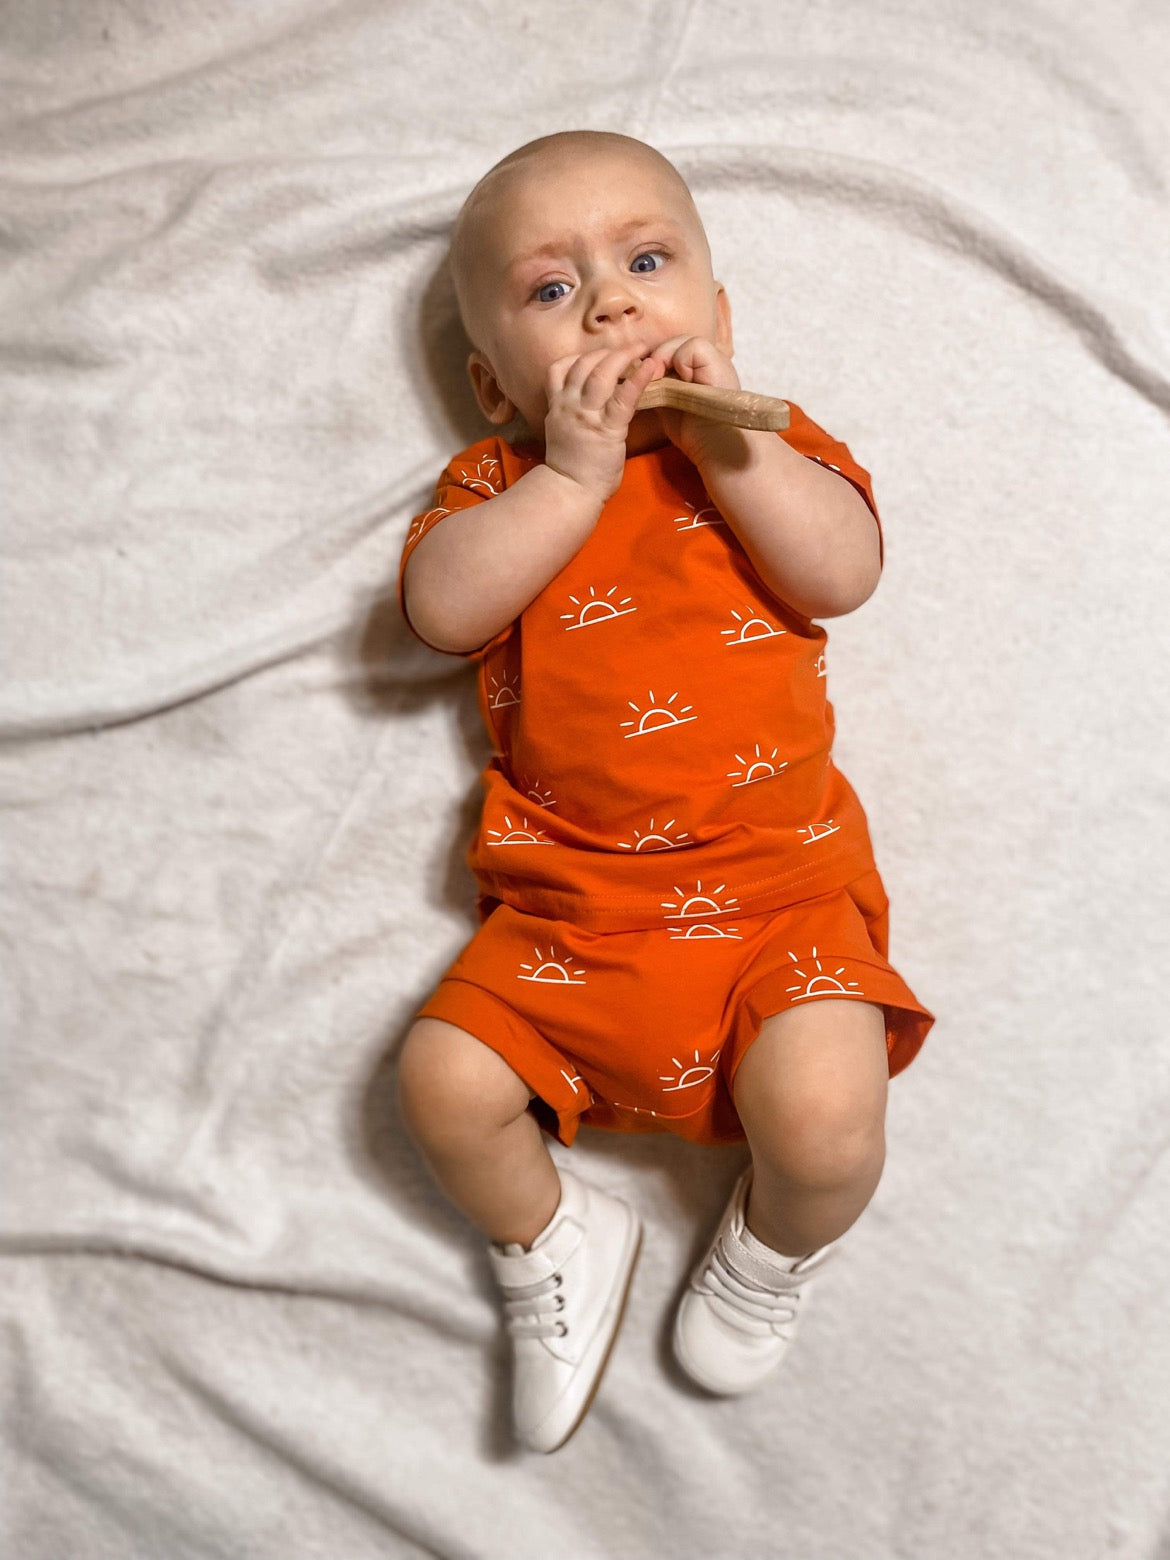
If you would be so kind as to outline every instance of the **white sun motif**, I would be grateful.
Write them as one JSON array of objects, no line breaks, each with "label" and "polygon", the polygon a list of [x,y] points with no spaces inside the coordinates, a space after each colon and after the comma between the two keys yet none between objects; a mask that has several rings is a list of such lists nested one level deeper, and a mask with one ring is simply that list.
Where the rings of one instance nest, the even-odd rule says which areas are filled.
[{"label": "white sun motif", "polygon": [[[626,701],[639,717],[637,722],[628,720],[619,723],[623,726],[634,726],[634,730],[622,733],[627,739],[663,728],[697,720],[696,716],[686,713],[692,709],[692,705],[682,706],[678,713],[656,703],[652,689],[649,693],[650,707],[644,712],[639,711],[639,707],[631,700]],[[667,701],[668,706],[680,697],[676,690]]]},{"label": "white sun motif", "polygon": [[487,701],[489,709],[493,710],[519,705],[519,680],[518,675],[514,682],[506,679],[502,682],[497,679],[494,674],[490,674],[490,682],[493,686],[487,690]]},{"label": "white sun motif", "polygon": [[550,946],[548,959],[543,959],[539,946],[534,948],[539,963],[535,969],[532,965],[521,962],[521,968],[532,973],[518,975],[517,979],[546,983],[573,984],[586,984],[585,980],[573,977],[583,977],[585,973],[583,969],[574,969],[571,975],[566,962],[555,958],[555,948]]},{"label": "white sun motif", "polygon": [[683,831],[672,838],[668,832],[675,823],[674,819],[663,825],[660,831],[655,831],[655,819],[651,818],[649,824],[649,832],[644,835],[636,827],[634,832],[637,843],[633,845],[626,841],[618,841],[618,848],[631,849],[636,853],[643,851],[652,851],[676,848],[690,838],[688,831]]},{"label": "white sun motif", "polygon": [[696,509],[695,505],[687,502],[686,507],[692,512],[688,515],[674,516],[674,522],[679,532],[705,525],[716,525],[725,523],[718,510],[712,504]]},{"label": "white sun motif", "polygon": [[681,896],[681,901],[662,901],[661,906],[666,913],[664,920],[694,920],[699,918],[735,913],[739,908],[738,898],[731,894],[721,906],[716,897],[727,887],[722,883],[708,894],[704,894],[702,882],[697,879],[694,893],[688,895],[675,884],[675,891]]},{"label": "white sun motif", "polygon": [[421,537],[430,527],[434,523],[453,512],[445,507],[435,507],[413,520],[407,534],[407,541],[408,545],[416,536]]},{"label": "white sun motif", "polygon": [[570,599],[579,610],[575,613],[561,613],[561,620],[565,622],[569,631],[634,612],[636,608],[629,604],[633,598],[624,596],[616,606],[607,599],[613,595],[618,587],[611,587],[604,598],[597,597],[593,586],[589,586],[590,599],[583,606],[578,598],[570,592]]},{"label": "white sun motif", "polygon": [[670,1075],[659,1075],[660,1079],[666,1086],[663,1092],[674,1092],[696,1086],[704,1082],[714,1074],[715,1069],[714,1065],[720,1054],[719,1048],[712,1054],[709,1063],[702,1063],[699,1050],[695,1049],[693,1053],[693,1063],[686,1066],[677,1058],[670,1058],[678,1072]]},{"label": "white sun motif", "polygon": [[[801,959],[790,950],[789,955],[794,964],[794,972],[804,984],[787,988],[788,992],[794,993],[794,1002],[820,997],[848,997],[859,998],[863,996],[857,982],[853,981],[844,984],[837,978],[845,973],[845,966],[840,966],[832,973],[826,972],[813,946],[811,959]],[[815,968],[815,973],[809,974],[798,965],[811,963]]]},{"label": "white sun motif", "polygon": [[710,923],[694,923],[685,927],[669,927],[668,932],[669,940],[702,940],[717,939],[742,940],[742,936],[734,926],[720,926]]},{"label": "white sun motif", "polygon": [[505,834],[495,829],[489,829],[487,833],[498,837],[486,840],[487,845],[492,846],[527,844],[551,845],[555,842],[541,836],[541,831],[531,832],[527,816],[523,817],[523,827],[514,826],[509,815],[505,814],[504,819],[509,831]]},{"label": "white sun motif", "polygon": [[538,805],[545,808],[550,809],[558,805],[550,790],[540,788],[535,782],[525,793],[527,797]]},{"label": "white sun motif", "polygon": [[722,636],[727,639],[727,647],[743,644],[770,637],[782,637],[788,632],[757,616],[744,617],[733,608],[730,613],[740,625],[738,629],[730,628],[721,631]]},{"label": "white sun motif", "polygon": [[835,824],[831,818],[822,823],[798,828],[798,833],[807,834],[808,838],[803,841],[806,846],[839,831],[841,826]]},{"label": "white sun motif", "polygon": [[565,1069],[560,1069],[561,1075],[566,1081],[573,1092],[575,1096],[580,1092],[577,1087],[578,1083],[582,1085],[591,1102],[593,1097],[591,1092],[585,1087],[583,1078],[578,1074],[574,1074],[570,1075]]},{"label": "white sun motif", "polygon": [[471,491],[481,493],[488,497],[493,496],[502,491],[500,464],[495,458],[486,455],[481,457],[473,471],[462,468],[457,475],[460,483]]},{"label": "white sun motif", "polygon": [[755,746],[755,759],[747,759],[736,753],[737,761],[744,766],[741,770],[728,772],[728,778],[733,780],[733,788],[759,782],[780,775],[788,766],[787,760],[777,764],[773,762],[778,756],[778,750],[774,747],[769,758],[762,755],[758,742]]}]

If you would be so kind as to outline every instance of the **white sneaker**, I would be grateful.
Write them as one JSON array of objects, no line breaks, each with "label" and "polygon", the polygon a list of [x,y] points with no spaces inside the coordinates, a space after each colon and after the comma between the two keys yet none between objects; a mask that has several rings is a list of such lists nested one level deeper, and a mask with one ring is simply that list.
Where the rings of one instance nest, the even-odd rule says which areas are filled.
[{"label": "white sneaker", "polygon": [[786,1260],[761,1242],[745,1227],[744,1213],[751,1181],[751,1165],[739,1179],[710,1248],[693,1273],[676,1315],[673,1339],[676,1360],[693,1380],[716,1395],[735,1395],[755,1389],[779,1365],[796,1334],[802,1304],[806,1305],[812,1277],[837,1252],[838,1241],[805,1256],[789,1269]]},{"label": "white sneaker", "polygon": [[641,1236],[639,1219],[628,1205],[560,1169],[562,1199],[550,1223],[527,1249],[518,1244],[488,1245],[489,1257],[505,1301],[505,1322],[513,1343],[513,1418],[518,1439],[534,1451],[551,1452],[560,1447],[580,1424],[591,1402],[618,1331]]}]

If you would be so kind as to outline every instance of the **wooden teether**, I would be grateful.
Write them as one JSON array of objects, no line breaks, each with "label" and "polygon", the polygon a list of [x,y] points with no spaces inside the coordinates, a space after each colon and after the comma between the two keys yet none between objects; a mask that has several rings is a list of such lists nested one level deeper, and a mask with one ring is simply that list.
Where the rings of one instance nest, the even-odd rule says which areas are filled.
[{"label": "wooden teether", "polygon": [[662,407],[695,414],[715,421],[748,429],[779,431],[789,427],[789,406],[784,400],[746,391],[720,388],[683,381],[672,377],[663,377],[651,383],[638,397],[637,411]]}]

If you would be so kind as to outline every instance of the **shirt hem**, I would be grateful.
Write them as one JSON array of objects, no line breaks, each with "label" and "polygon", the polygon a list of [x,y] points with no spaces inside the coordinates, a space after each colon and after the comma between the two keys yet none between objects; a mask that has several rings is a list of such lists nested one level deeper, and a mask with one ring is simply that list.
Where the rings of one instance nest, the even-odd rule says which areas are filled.
[{"label": "shirt hem", "polygon": [[[581,891],[571,892],[517,883],[503,875],[478,872],[476,876],[481,901],[492,900],[508,904],[513,909],[552,920],[561,920],[587,931],[610,932],[664,929],[683,924],[666,917],[651,893],[597,896]],[[781,909],[839,889],[877,867],[870,849],[855,847],[814,868],[776,874],[736,887],[736,909],[713,912],[711,918],[724,921],[734,916],[753,916]],[[667,885],[659,893],[670,893]]]}]

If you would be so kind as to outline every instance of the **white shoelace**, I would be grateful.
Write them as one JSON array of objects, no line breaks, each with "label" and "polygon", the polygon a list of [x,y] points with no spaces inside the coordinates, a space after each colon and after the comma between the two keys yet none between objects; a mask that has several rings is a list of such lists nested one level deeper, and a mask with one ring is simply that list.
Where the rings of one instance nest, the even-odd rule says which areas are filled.
[{"label": "white shoelace", "polygon": [[567,1325],[558,1315],[564,1308],[564,1297],[560,1292],[563,1277],[558,1272],[528,1285],[507,1286],[503,1290],[505,1310],[505,1326],[516,1339],[564,1336],[568,1330]]},{"label": "white shoelace", "polygon": [[796,1321],[800,1292],[771,1290],[744,1277],[731,1267],[721,1241],[717,1245],[704,1276],[705,1285],[716,1299],[721,1300],[731,1313],[728,1319],[745,1331],[762,1334]]}]

